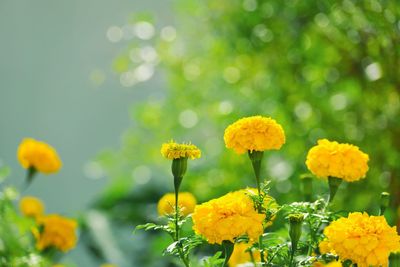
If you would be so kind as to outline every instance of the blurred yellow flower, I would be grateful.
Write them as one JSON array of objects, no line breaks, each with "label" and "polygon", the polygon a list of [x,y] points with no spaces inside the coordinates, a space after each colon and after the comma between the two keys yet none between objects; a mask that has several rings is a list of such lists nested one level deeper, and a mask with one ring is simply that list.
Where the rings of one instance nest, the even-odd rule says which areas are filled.
[{"label": "blurred yellow flower", "polygon": [[318,140],[318,144],[310,149],[307,156],[306,163],[309,170],[315,175],[322,178],[333,177],[340,178],[346,181],[351,182],[359,180],[365,177],[366,173],[368,170],[368,164],[369,156],[361,151],[360,151],[358,147],[350,144],[341,144],[334,141],[332,142],[326,139]]},{"label": "blurred yellow flower", "polygon": [[[178,196],[178,206],[180,207],[183,214],[185,216],[189,215],[189,214],[193,213],[194,209],[196,205],[196,199],[193,194],[192,194],[188,192],[181,192]],[[158,205],[158,212],[160,216],[166,215],[169,214],[173,214],[175,210],[175,194],[173,193],[167,193],[159,200]]]},{"label": "blurred yellow flower", "polygon": [[30,138],[25,138],[21,143],[18,148],[17,155],[19,161],[22,166],[27,169],[32,167],[37,171],[47,174],[54,173],[58,171],[61,167],[62,163],[55,149],[46,143]]},{"label": "blurred yellow flower", "polygon": [[19,204],[21,212],[24,216],[36,218],[37,217],[43,215],[45,207],[44,206],[41,200],[35,197],[30,196],[26,196],[21,199]]},{"label": "blurred yellow flower", "polygon": [[[243,243],[237,243],[234,245],[234,249],[228,263],[230,267],[238,267],[246,263],[251,263],[252,261],[250,251],[246,251],[250,246],[249,244]],[[261,261],[260,251],[253,249],[252,252],[253,259],[256,263]]]},{"label": "blurred yellow flower", "polygon": [[314,262],[312,266],[313,267],[342,267],[342,264],[340,262],[336,261],[328,263],[325,264],[321,262]]},{"label": "blurred yellow flower", "polygon": [[166,158],[169,159],[188,158],[193,159],[200,158],[201,156],[201,152],[199,148],[192,144],[180,144],[173,142],[175,141],[170,141],[170,142],[162,144],[161,150],[161,154]]},{"label": "blurred yellow flower", "polygon": [[247,235],[251,241],[256,240],[263,232],[263,222],[265,218],[265,214],[259,214],[254,207],[254,204],[250,197],[244,192],[245,190],[238,191],[229,193],[221,197],[196,206],[195,210],[192,216],[193,222],[194,223],[193,228],[196,233],[205,237],[210,244],[221,244],[225,240],[234,242],[235,238],[243,235]]},{"label": "blurred yellow flower", "polygon": [[50,247],[54,247],[64,252],[65,252],[75,247],[77,240],[77,235],[76,231],[77,225],[76,221],[71,219],[67,218],[54,214],[41,217],[40,216],[37,220],[38,227],[33,229],[33,233],[37,241],[36,245],[37,249],[42,250]]},{"label": "blurred yellow flower", "polygon": [[104,264],[100,265],[100,267],[117,267],[117,265],[111,264]]},{"label": "blurred yellow flower", "polygon": [[332,253],[337,254],[342,261],[350,260],[359,267],[382,266],[388,266],[388,259],[391,252],[395,252],[400,250],[400,236],[397,234],[396,227],[390,227],[383,216],[370,216],[366,213],[355,212],[349,214],[348,218],[341,218],[333,222],[328,226],[324,230],[325,239],[319,245],[321,253]]},{"label": "blurred yellow flower", "polygon": [[268,117],[256,116],[248,117],[240,119],[226,128],[224,135],[225,144],[227,148],[231,148],[238,154],[242,154],[248,151],[254,151],[277,150],[285,143],[285,135],[282,126],[273,119]]}]

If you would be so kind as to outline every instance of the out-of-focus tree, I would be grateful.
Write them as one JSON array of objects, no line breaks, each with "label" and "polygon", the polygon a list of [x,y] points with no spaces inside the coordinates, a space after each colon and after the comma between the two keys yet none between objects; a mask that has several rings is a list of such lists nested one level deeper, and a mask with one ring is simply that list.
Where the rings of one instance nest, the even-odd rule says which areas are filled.
[{"label": "out-of-focus tree", "polygon": [[[268,152],[264,164],[264,176],[272,181],[271,194],[281,203],[302,199],[299,176],[307,171],[304,163],[307,150],[322,138],[355,144],[370,155],[370,168],[367,179],[341,188],[335,203],[337,209],[352,210],[366,210],[373,214],[378,212],[380,191],[390,191],[393,197],[392,210],[386,213],[391,224],[396,222],[396,209],[400,204],[400,11],[400,2],[369,0],[362,1],[236,0],[207,1],[184,0],[176,2],[178,17],[175,27],[162,27],[152,41],[156,57],[168,80],[167,91],[150,97],[149,101],[132,110],[134,124],[124,136],[123,144],[119,150],[105,152],[98,158],[112,179],[109,188],[97,205],[105,210],[116,205],[122,208],[114,216],[130,224],[149,214],[140,213],[148,201],[156,202],[159,196],[172,188],[168,164],[160,156],[160,144],[172,138],[182,141],[191,141],[203,149],[202,159],[190,165],[188,174],[182,185],[183,189],[192,192],[202,201],[254,183],[249,162],[245,155],[239,156],[225,149],[222,136],[225,127],[240,117],[258,114],[273,117],[283,125],[288,141],[280,152]],[[149,59],[149,46],[133,42],[116,60],[115,67],[124,83],[135,80],[134,74],[146,67],[146,50]],[[315,194],[326,192],[326,183],[316,182],[314,186]],[[142,204],[132,205],[132,199],[143,200]]]}]

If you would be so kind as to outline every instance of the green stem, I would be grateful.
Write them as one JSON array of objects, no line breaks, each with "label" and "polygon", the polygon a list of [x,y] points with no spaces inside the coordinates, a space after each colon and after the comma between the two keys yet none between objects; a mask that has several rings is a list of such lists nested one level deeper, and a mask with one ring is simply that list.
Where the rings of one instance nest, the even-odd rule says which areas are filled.
[{"label": "green stem", "polygon": [[232,242],[224,240],[222,243],[223,247],[224,247],[225,255],[225,259],[223,263],[222,267],[226,267],[232,254],[234,248],[234,244]]},{"label": "green stem", "polygon": [[262,261],[262,265],[263,267],[266,262],[264,254],[263,239],[263,235],[260,235],[259,240],[260,257],[261,263]]},{"label": "green stem", "polygon": [[174,176],[174,182],[175,200],[175,241],[178,241],[179,239],[179,207],[178,203],[179,191],[180,186],[183,179],[183,176],[179,177],[178,176]]},{"label": "green stem", "polygon": [[295,252],[297,245],[297,243],[292,242],[290,257],[289,263],[289,267],[292,267],[293,265],[293,260]]},{"label": "green stem", "polygon": [[179,191],[175,190],[175,241],[178,241],[179,239],[179,224],[178,222],[179,218],[179,214],[178,197],[178,192]]},{"label": "green stem", "polygon": [[255,267],[256,265],[256,264],[253,252],[252,251],[252,250],[249,251],[251,262],[252,262]]},{"label": "green stem", "polygon": [[179,255],[182,261],[186,267],[189,267],[190,266],[188,260],[185,258],[181,247],[179,249]]},{"label": "green stem", "polygon": [[[179,211],[180,213],[178,202],[179,204],[179,190],[181,183],[183,179],[183,176],[174,176],[174,181],[175,201],[175,232],[174,239],[176,242],[180,242],[179,239]],[[178,246],[179,256],[182,261],[186,267],[190,266],[188,261],[185,257],[180,243],[178,243]]]},{"label": "green stem", "polygon": [[328,181],[330,194],[328,200],[328,204],[330,204],[333,200],[337,192],[339,187],[343,180],[339,178],[333,177],[328,177]]},{"label": "green stem", "polygon": [[34,178],[37,173],[37,170],[33,167],[32,166],[27,169],[27,173],[25,181],[25,185],[22,185],[22,187],[21,191],[23,191],[27,190],[30,185],[32,182]]},{"label": "green stem", "polygon": [[250,160],[251,160],[255,176],[257,186],[258,194],[261,195],[260,175],[261,166],[263,155],[263,151],[248,151],[248,153]]},{"label": "green stem", "polygon": [[[261,166],[263,155],[263,151],[248,151],[248,153],[250,160],[251,160],[254,172],[257,186],[258,194],[259,198],[262,199],[262,194],[261,190],[260,177]],[[266,266],[266,261],[264,256],[263,237],[264,236],[260,235],[259,240],[260,259],[261,259],[262,266]],[[262,213],[262,208],[261,203],[258,203],[257,207],[258,213]]]}]

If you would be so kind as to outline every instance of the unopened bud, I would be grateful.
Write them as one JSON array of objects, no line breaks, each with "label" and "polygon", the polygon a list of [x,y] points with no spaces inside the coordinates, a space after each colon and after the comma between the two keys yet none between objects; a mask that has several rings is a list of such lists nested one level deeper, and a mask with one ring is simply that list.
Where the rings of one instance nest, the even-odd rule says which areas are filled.
[{"label": "unopened bud", "polygon": [[381,194],[380,203],[380,215],[384,215],[383,214],[385,211],[387,207],[388,209],[390,202],[390,193],[386,192],[382,192]]}]

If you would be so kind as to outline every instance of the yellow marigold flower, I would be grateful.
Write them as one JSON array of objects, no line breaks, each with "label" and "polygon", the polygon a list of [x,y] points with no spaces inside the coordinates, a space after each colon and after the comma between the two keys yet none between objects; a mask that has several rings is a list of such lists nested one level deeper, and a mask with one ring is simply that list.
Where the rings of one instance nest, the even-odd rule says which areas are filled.
[{"label": "yellow marigold flower", "polygon": [[227,148],[231,148],[238,154],[242,154],[248,151],[254,151],[277,150],[285,143],[285,135],[282,126],[273,119],[268,117],[256,116],[248,117],[240,119],[226,128],[224,135],[225,144]]},{"label": "yellow marigold flower", "polygon": [[[245,251],[249,248],[250,245],[245,243],[237,243],[234,245],[234,249],[228,263],[230,267],[238,267],[246,263],[251,263],[252,259],[249,251]],[[261,261],[260,251],[252,249],[252,252],[253,258],[256,263]]]},{"label": "yellow marigold flower", "polygon": [[62,163],[55,149],[46,143],[30,138],[25,138],[21,143],[18,148],[17,155],[19,161],[22,166],[27,169],[32,167],[36,170],[45,174],[55,173],[62,167]]},{"label": "yellow marigold flower", "polygon": [[65,252],[75,247],[77,240],[77,236],[76,232],[77,224],[75,220],[70,219],[54,214],[41,217],[37,219],[38,228],[33,229],[33,233],[37,241],[36,246],[38,250],[43,250],[49,247],[54,247],[64,252]]},{"label": "yellow marigold flower", "polygon": [[337,254],[342,261],[350,260],[359,267],[382,266],[388,266],[388,259],[391,252],[395,252],[400,250],[400,236],[397,234],[396,227],[390,227],[383,216],[370,216],[366,213],[356,212],[349,214],[348,218],[341,218],[333,222],[324,229],[325,240],[320,245],[320,251],[323,253],[332,253]]},{"label": "yellow marigold flower", "polygon": [[173,159],[184,158],[196,159],[201,157],[201,152],[199,148],[192,144],[180,144],[173,142],[175,141],[171,141],[163,144],[161,148],[161,153],[165,158],[173,160]]},{"label": "yellow marigold flower", "polygon": [[313,267],[342,267],[342,264],[340,262],[334,261],[336,262],[332,262],[325,264],[321,262],[317,262],[313,263]]},{"label": "yellow marigold flower", "polygon": [[35,197],[30,196],[26,196],[21,199],[19,204],[20,208],[21,211],[24,216],[37,218],[36,217],[43,215],[45,209],[43,204],[41,200]]},{"label": "yellow marigold flower", "polygon": [[[192,194],[188,192],[181,192],[178,196],[178,206],[180,207],[183,214],[185,216],[189,215],[189,214],[193,213],[194,209],[196,205],[196,199],[193,194]],[[175,210],[175,194],[173,193],[167,193],[159,200],[158,205],[158,212],[160,216],[166,215],[169,214],[173,214]]]},{"label": "yellow marigold flower", "polygon": [[333,177],[340,178],[346,181],[351,182],[359,180],[365,177],[366,173],[368,170],[368,164],[369,156],[361,151],[360,151],[358,147],[350,144],[341,144],[334,141],[332,142],[326,139],[318,140],[318,144],[310,149],[307,156],[306,164],[309,170],[315,175],[319,177],[326,178],[330,176]]},{"label": "yellow marigold flower", "polygon": [[195,210],[192,216],[193,222],[194,223],[193,228],[196,233],[205,237],[210,244],[221,244],[225,240],[234,242],[235,238],[247,234],[250,240],[256,240],[263,232],[263,222],[265,218],[265,214],[260,214],[255,210],[253,200],[246,194],[244,189],[239,191],[229,193],[221,197],[196,206]]}]

